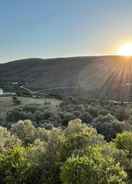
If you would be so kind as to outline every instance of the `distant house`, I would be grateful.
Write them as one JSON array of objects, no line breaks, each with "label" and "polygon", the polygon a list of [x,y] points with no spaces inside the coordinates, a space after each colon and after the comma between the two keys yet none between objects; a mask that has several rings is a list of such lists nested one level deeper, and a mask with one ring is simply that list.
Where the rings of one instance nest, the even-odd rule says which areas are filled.
[{"label": "distant house", "polygon": [[4,93],[2,88],[0,88],[0,95],[4,95],[2,94]]},{"label": "distant house", "polygon": [[17,94],[13,92],[4,92],[2,88],[0,88],[0,96],[15,96]]}]

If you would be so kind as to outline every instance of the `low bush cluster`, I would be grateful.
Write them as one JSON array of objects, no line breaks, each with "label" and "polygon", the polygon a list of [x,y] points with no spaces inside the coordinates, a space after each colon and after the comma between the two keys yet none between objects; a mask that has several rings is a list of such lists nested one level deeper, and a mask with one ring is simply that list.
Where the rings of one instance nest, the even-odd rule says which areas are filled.
[{"label": "low bush cluster", "polygon": [[122,104],[118,102],[108,101],[107,102],[103,101],[88,99],[88,100],[68,98],[63,100],[59,107],[53,111],[49,109],[47,104],[40,106],[33,104],[22,106],[20,106],[15,109],[11,111],[7,112],[5,119],[3,121],[1,115],[0,116],[0,124],[5,127],[9,128],[15,123],[20,120],[30,119],[35,127],[42,127],[48,129],[52,129],[52,127],[60,127],[65,128],[70,120],[78,118],[97,129],[97,132],[102,134],[106,137],[104,138],[109,141],[115,138],[116,134],[119,133],[123,132],[125,130],[132,130],[132,106],[129,104]]},{"label": "low bush cluster", "polygon": [[34,126],[30,120],[19,121],[15,124],[11,126],[10,131],[2,127],[0,129],[0,183],[3,184],[75,184],[127,184],[132,182],[132,131],[124,132],[116,135],[115,139],[108,142],[105,140],[103,135],[97,133],[96,129],[84,123],[80,119],[76,119],[69,122],[67,128],[57,128],[47,129]]}]

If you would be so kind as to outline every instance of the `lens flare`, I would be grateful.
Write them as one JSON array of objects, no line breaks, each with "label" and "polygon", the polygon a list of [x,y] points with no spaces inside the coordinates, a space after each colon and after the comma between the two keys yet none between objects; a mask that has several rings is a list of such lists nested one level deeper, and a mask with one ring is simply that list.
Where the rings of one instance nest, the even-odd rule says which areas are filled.
[{"label": "lens flare", "polygon": [[122,45],[118,51],[117,54],[123,56],[132,56],[132,43],[127,43],[129,44]]}]

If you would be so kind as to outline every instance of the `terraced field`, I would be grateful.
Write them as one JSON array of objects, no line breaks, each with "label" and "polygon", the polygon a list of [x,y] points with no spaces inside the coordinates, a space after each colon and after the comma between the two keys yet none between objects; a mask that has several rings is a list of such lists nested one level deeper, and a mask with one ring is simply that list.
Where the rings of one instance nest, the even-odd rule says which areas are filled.
[{"label": "terraced field", "polygon": [[104,56],[102,57],[79,57],[71,58],[49,59],[45,60],[39,59],[28,59],[16,61],[5,64],[0,65],[0,82],[6,81],[10,82],[19,81],[24,81],[25,85],[32,90],[37,91],[43,93],[54,93],[58,92],[67,95],[71,95],[75,94],[80,95],[86,97],[91,95],[97,97],[102,98],[106,98],[120,100],[132,100],[132,57],[128,58],[116,56]]}]

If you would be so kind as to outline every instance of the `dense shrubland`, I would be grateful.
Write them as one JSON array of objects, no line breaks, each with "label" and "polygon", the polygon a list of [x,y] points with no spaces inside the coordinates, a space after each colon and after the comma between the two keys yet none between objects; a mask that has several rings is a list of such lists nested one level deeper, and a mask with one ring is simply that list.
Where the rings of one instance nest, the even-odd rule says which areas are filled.
[{"label": "dense shrubland", "polygon": [[79,118],[79,119],[97,129],[97,132],[104,135],[106,140],[110,140],[115,137],[117,133],[121,133],[125,130],[131,130],[132,124],[132,105],[128,104],[110,102],[108,101],[91,100],[75,99],[71,97],[67,99],[64,99],[57,110],[53,111],[52,111],[48,108],[48,104],[45,103],[43,106],[39,106],[34,104],[22,106],[20,106],[11,111],[7,112],[5,117],[3,119],[1,115],[0,116],[0,125],[4,126],[5,127],[10,128],[12,124],[13,124],[20,120],[30,119],[35,127],[43,127],[47,129],[52,129],[52,127],[62,127],[62,128],[66,127],[68,122],[73,119]]},{"label": "dense shrubland", "polygon": [[115,139],[108,143],[101,134],[98,134],[96,130],[89,125],[82,123],[80,119],[76,119],[69,122],[67,127],[63,129],[61,128],[53,128],[49,130],[39,127],[35,128],[30,120],[20,121],[13,125],[10,130],[2,127],[0,129],[0,183],[3,184],[42,184],[68,184],[72,183],[79,184],[120,184],[131,183],[132,181],[132,132],[125,132],[117,135]]},{"label": "dense shrubland", "polygon": [[22,106],[7,113],[5,117],[1,116],[0,121],[1,126],[0,129],[0,183],[3,184],[81,184],[132,184],[132,110],[131,105],[125,104],[116,104],[112,102],[108,102],[93,100],[83,100],[70,98],[63,101],[57,111],[51,112],[46,105],[39,107],[34,105]]}]

